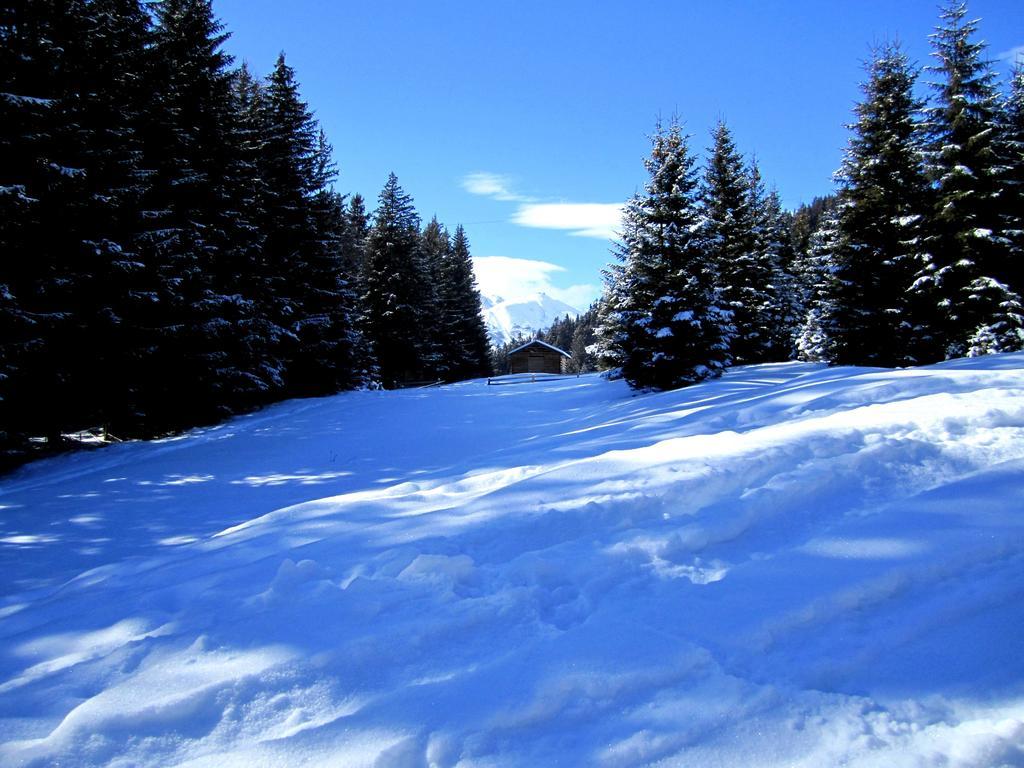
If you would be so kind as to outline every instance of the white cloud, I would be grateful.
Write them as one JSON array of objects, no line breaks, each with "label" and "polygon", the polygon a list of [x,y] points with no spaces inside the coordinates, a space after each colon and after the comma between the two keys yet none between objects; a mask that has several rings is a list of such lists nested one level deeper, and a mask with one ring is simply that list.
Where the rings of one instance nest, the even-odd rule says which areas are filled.
[{"label": "white cloud", "polygon": [[998,54],[998,59],[1008,62],[1012,65],[1017,63],[1019,61],[1024,63],[1024,45],[1020,45]]},{"label": "white cloud", "polygon": [[485,295],[510,300],[529,297],[539,292],[545,293],[578,309],[585,309],[601,293],[598,285],[580,284],[563,288],[555,286],[552,281],[553,276],[567,271],[564,267],[545,261],[499,256],[472,257],[479,290]]},{"label": "white cloud", "polygon": [[604,240],[617,239],[624,205],[620,203],[596,203],[542,202],[537,198],[526,196],[515,191],[511,178],[505,175],[487,172],[474,172],[463,177],[460,184],[467,192],[500,201],[520,203],[511,219],[512,223],[525,227],[568,231],[570,235]]},{"label": "white cloud", "polygon": [[617,239],[624,205],[620,203],[537,203],[521,205],[513,216],[512,221],[520,226],[549,229],[568,230],[572,235],[602,239]]},{"label": "white cloud", "polygon": [[526,203],[535,199],[517,193],[512,190],[511,179],[503,175],[485,172],[476,172],[465,175],[461,183],[462,187],[471,194],[488,197],[496,200]]}]

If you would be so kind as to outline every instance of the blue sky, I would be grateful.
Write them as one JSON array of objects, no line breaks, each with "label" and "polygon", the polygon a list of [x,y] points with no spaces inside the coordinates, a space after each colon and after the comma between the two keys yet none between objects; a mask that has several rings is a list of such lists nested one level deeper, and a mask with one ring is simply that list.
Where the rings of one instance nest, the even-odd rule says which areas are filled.
[{"label": "blue sky", "polygon": [[[327,0],[214,0],[214,9],[232,35],[226,50],[264,75],[282,50],[336,150],[339,191],[363,193],[371,210],[389,172],[394,171],[425,220],[435,215],[450,228],[461,222],[467,229],[482,290],[508,296],[542,289],[583,309],[600,291],[600,269],[611,259],[607,237],[620,204],[644,184],[648,139],[657,118],[678,114],[692,135],[692,147],[703,153],[715,120],[726,119],[743,153],[757,155],[765,180],[777,187],[787,208],[829,192],[847,137],[846,131],[871,43],[898,37],[914,60],[926,64],[938,13],[936,0],[829,0],[569,2],[522,0],[346,2]],[[1008,73],[1013,50],[1024,50],[1024,3],[1019,0],[973,0],[969,15],[982,18],[980,31],[1001,74]]]}]

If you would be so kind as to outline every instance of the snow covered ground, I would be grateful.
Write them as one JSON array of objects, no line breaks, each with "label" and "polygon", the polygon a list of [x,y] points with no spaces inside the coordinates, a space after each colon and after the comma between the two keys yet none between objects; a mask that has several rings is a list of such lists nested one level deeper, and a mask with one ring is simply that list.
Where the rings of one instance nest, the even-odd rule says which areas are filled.
[{"label": "snow covered ground", "polygon": [[503,388],[472,382],[435,390],[359,393],[283,404],[176,440],[120,446],[38,463],[0,481],[0,761],[1,765],[376,766],[1024,766],[1024,355],[1009,354],[899,372],[789,364],[736,368],[722,379],[676,392],[633,396],[623,384],[590,377]]}]

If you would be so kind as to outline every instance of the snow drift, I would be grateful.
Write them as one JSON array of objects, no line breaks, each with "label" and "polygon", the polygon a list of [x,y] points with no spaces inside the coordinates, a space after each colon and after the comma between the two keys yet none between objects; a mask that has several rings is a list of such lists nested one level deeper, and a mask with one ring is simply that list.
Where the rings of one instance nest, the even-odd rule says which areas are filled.
[{"label": "snow drift", "polygon": [[904,371],[824,368],[804,363],[747,367],[682,391],[634,396],[622,384],[593,377],[498,389],[475,381],[435,390],[357,393],[285,404],[174,440],[121,446],[35,464],[4,480],[0,503],[0,761],[3,765],[686,766],[995,766],[1024,764],[1024,355],[1002,355]]}]

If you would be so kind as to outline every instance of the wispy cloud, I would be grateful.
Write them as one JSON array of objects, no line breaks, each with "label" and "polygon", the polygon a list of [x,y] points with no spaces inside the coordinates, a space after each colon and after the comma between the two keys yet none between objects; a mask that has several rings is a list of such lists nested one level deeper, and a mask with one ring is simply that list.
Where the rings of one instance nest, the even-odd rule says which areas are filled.
[{"label": "wispy cloud", "polygon": [[1008,62],[1012,65],[1018,62],[1024,63],[1024,45],[1020,45],[998,54],[998,59]]},{"label": "wispy cloud", "polygon": [[521,205],[513,216],[512,221],[520,226],[546,229],[567,230],[571,235],[603,239],[617,239],[624,205],[619,203],[533,203]]},{"label": "wispy cloud", "polygon": [[512,223],[525,227],[567,231],[569,235],[607,240],[617,238],[624,206],[620,203],[543,202],[540,198],[530,197],[517,192],[510,176],[487,172],[474,172],[462,177],[461,186],[469,193],[501,201],[519,203],[518,207],[511,219]]},{"label": "wispy cloud", "polygon": [[511,179],[507,176],[499,174],[484,172],[476,172],[465,175],[461,183],[462,187],[471,194],[488,197],[496,200],[525,203],[535,202],[535,199],[518,193],[513,190]]},{"label": "wispy cloud", "polygon": [[578,309],[586,309],[600,292],[600,287],[590,284],[582,284],[560,287],[553,284],[553,277],[568,270],[564,267],[545,261],[499,256],[472,257],[478,285],[483,294],[492,297],[500,297],[507,300],[529,297],[539,292],[545,293]]}]

